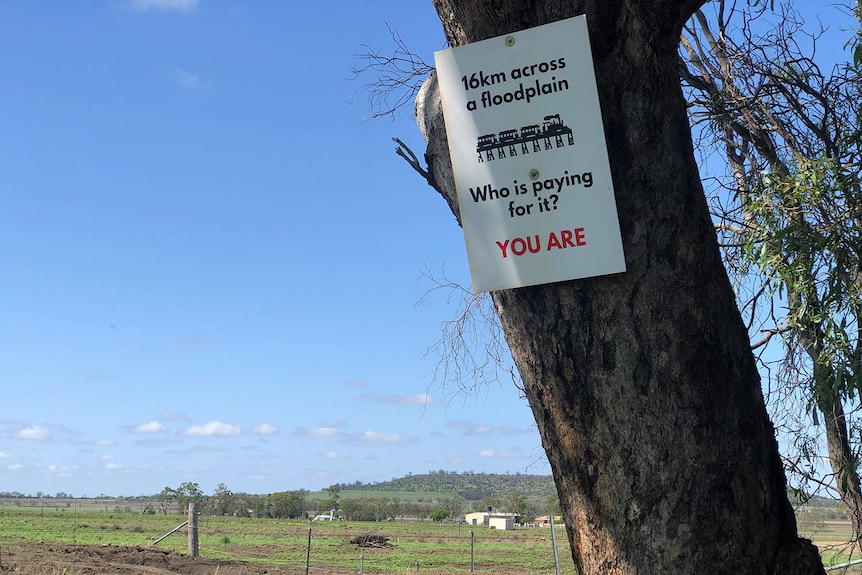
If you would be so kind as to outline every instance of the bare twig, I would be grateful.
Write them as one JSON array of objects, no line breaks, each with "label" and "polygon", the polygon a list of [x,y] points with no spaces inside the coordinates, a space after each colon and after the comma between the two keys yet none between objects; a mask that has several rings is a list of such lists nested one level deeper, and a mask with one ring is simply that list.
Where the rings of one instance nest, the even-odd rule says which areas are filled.
[{"label": "bare twig", "polygon": [[392,140],[397,143],[396,154],[403,158],[409,165],[427,181],[429,176],[428,172],[422,166],[415,153],[402,141],[398,137],[393,137]]},{"label": "bare twig", "polygon": [[368,119],[375,119],[393,115],[406,105],[412,103],[425,77],[435,69],[421,57],[409,49],[399,34],[387,23],[385,23],[395,46],[391,54],[385,54],[380,50],[363,45],[366,51],[356,56],[357,64],[352,67],[351,81],[372,73],[373,79],[361,86],[354,95],[354,99],[363,94],[367,94],[370,111]]},{"label": "bare twig", "polygon": [[769,343],[770,340],[776,335],[792,331],[793,328],[788,326],[781,328],[765,330],[761,330],[764,335],[761,339],[751,344],[751,349],[754,350],[759,348]]}]

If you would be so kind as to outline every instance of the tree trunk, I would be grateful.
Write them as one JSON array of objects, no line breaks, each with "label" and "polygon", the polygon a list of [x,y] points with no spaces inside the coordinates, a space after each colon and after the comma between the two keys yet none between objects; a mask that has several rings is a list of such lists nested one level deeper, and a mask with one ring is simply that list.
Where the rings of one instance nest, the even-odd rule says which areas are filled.
[{"label": "tree trunk", "polygon": [[[493,298],[527,394],[554,475],[576,564],[583,574],[811,574],[824,572],[814,546],[798,538],[773,431],[765,410],[756,368],[719,252],[698,175],[679,81],[676,49],[682,25],[701,1],[639,0],[497,0],[433,0],[450,43],[455,46],[581,14],[587,14],[628,271],[617,275],[493,292]],[[429,180],[459,216],[436,80],[431,76],[417,97],[417,118],[428,143]]]},{"label": "tree trunk", "polygon": [[862,495],[856,461],[850,447],[846,416],[840,398],[833,392],[831,388],[815,390],[817,405],[824,418],[824,428],[830,464],[835,476],[835,485],[844,505],[851,523],[853,533],[852,538],[857,541],[862,533]]}]

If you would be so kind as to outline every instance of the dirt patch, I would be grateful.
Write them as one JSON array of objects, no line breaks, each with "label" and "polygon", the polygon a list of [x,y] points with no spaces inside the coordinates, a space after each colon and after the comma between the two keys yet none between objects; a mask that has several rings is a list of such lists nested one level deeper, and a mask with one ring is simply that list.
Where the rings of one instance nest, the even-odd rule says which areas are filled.
[{"label": "dirt patch", "polygon": [[199,558],[195,559],[183,554],[146,547],[132,547],[81,545],[72,546],[43,543],[7,544],[0,545],[0,573],[14,573],[18,575],[166,575],[175,574],[198,575],[229,575],[298,574],[305,571],[289,566],[267,565]]}]

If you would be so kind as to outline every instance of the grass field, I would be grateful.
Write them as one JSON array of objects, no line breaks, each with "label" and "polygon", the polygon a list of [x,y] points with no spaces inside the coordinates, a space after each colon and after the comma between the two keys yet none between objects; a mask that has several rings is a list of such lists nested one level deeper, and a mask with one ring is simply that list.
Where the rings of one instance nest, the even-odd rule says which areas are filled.
[{"label": "grass field", "polygon": [[[554,573],[554,555],[549,529],[536,528],[502,531],[456,524],[412,523],[319,522],[201,516],[199,523],[200,555],[205,558],[289,566],[305,565],[307,555],[313,569],[331,572],[346,570],[368,573],[440,571],[469,572],[472,561],[475,573]],[[0,508],[0,545],[38,541],[80,545],[147,546],[186,520],[182,515],[143,515],[139,513],[61,508],[7,508]],[[348,542],[356,535],[374,534],[388,537],[391,548],[362,548]],[[564,530],[558,528],[557,535],[562,575],[575,575]],[[187,552],[186,531],[184,527],[157,545],[160,549]]]},{"label": "grass field", "polygon": [[[843,564],[855,560],[862,559],[859,548],[853,549],[849,542],[852,536],[850,521],[820,521],[813,525],[801,520],[798,525],[800,536],[811,539],[820,549],[824,564],[828,567]],[[849,568],[836,570],[831,572],[842,574],[862,574],[862,565],[855,565]]]},{"label": "grass field", "polygon": [[[450,573],[470,572],[472,566],[475,573],[554,574],[554,558],[550,531],[540,527],[501,531],[455,524],[415,523],[317,522],[201,516],[199,524],[201,557],[224,561],[242,560],[253,564],[284,566],[286,572],[303,570],[308,556],[312,571],[332,573]],[[186,519],[181,515],[143,515],[137,510],[103,507],[72,507],[0,507],[0,550],[10,545],[40,542],[75,545],[147,547]],[[859,552],[849,554],[850,524],[846,521],[822,521],[812,524],[800,523],[800,534],[813,540],[820,548],[827,567],[860,558]],[[557,537],[562,575],[576,575],[564,530],[558,528]],[[381,535],[389,539],[390,548],[361,548],[349,542],[354,536],[367,534]],[[186,531],[184,527],[157,545],[157,549],[187,553]],[[862,575],[862,565],[833,572]]]}]

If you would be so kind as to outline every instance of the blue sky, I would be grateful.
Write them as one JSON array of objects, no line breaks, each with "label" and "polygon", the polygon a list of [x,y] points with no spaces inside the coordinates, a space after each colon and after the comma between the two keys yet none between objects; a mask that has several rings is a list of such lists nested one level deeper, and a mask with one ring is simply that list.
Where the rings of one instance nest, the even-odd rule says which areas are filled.
[{"label": "blue sky", "polygon": [[416,305],[431,285],[426,268],[469,286],[463,237],[442,199],[394,153],[393,135],[420,152],[425,149],[408,109],[399,119],[366,122],[367,99],[350,102],[365,80],[350,80],[354,57],[369,47],[392,50],[387,21],[429,63],[444,40],[430,2],[303,4],[260,0],[90,0],[78,2],[5,2],[0,5],[0,247],[0,492],[145,495],[192,480],[209,493],[219,484],[250,493],[323,488],[335,482],[374,481],[432,470],[548,473],[530,411],[512,383],[493,385],[472,396],[451,395],[434,384],[435,357],[424,354],[438,340],[440,324],[457,313],[441,294]]},{"label": "blue sky", "polygon": [[[336,482],[375,481],[432,470],[549,473],[529,409],[512,382],[504,381],[461,396],[434,383],[436,356],[424,353],[438,341],[441,323],[458,313],[441,292],[418,304],[433,284],[425,276],[427,269],[469,286],[463,236],[441,198],[394,153],[393,135],[420,153],[424,148],[409,109],[393,120],[365,121],[368,101],[352,97],[368,79],[349,79],[362,45],[392,51],[387,21],[429,64],[444,38],[430,1],[294,3],[272,0],[46,0],[0,2],[0,492],[147,495],[190,480],[209,493],[221,482],[234,491],[260,493],[303,488],[317,490]],[[833,23],[852,21],[820,7]],[[829,48],[837,54],[846,35]]]}]

